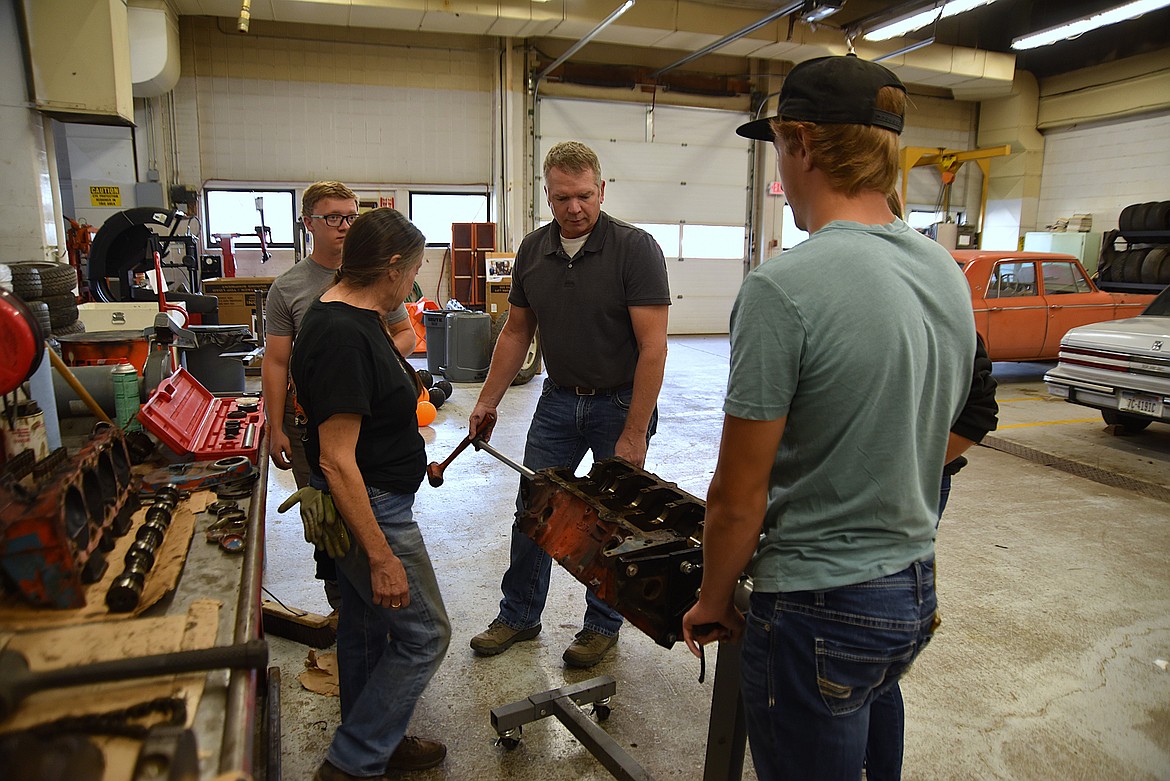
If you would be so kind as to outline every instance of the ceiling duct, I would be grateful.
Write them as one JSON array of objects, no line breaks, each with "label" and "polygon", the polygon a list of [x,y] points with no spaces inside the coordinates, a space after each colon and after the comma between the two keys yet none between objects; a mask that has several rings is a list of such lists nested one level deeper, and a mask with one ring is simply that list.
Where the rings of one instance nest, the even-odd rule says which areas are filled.
[{"label": "ceiling duct", "polygon": [[712,43],[652,73],[651,78],[656,78],[674,69],[697,59],[763,27],[780,18],[802,9],[807,4],[802,0],[798,0],[774,11],[759,20]]}]

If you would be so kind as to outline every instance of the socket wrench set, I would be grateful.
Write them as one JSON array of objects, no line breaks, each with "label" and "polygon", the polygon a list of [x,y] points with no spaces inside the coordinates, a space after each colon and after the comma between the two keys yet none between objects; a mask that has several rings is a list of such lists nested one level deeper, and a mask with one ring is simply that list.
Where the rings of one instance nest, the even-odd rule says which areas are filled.
[{"label": "socket wrench set", "polygon": [[256,465],[264,422],[263,400],[257,396],[216,397],[185,369],[180,368],[174,375],[160,383],[155,393],[143,406],[138,417],[143,426],[181,457],[189,454],[197,461],[215,461],[234,456],[243,456]]}]

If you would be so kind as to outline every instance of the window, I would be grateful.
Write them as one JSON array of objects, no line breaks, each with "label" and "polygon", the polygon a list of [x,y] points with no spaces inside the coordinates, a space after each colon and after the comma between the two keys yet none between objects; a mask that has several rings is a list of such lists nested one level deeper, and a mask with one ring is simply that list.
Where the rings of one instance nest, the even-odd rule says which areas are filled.
[{"label": "window", "polygon": [[1089,292],[1090,288],[1083,274],[1072,263],[1064,262],[1042,262],[1044,285],[1044,291],[1046,295],[1056,295]]},{"label": "window", "polygon": [[996,265],[992,273],[985,298],[999,298],[1033,296],[1037,295],[1034,262],[1004,262]]},{"label": "window", "polygon": [[720,226],[686,224],[682,225],[682,236],[681,257],[719,259],[732,259],[743,260],[746,231],[743,226]]},{"label": "window", "polygon": [[911,227],[921,232],[929,230],[937,223],[950,221],[961,224],[964,222],[964,212],[947,213],[917,209],[911,207],[904,220]]},{"label": "window", "polygon": [[423,232],[428,246],[449,246],[451,242],[451,223],[479,223],[490,222],[489,201],[487,193],[412,193],[409,198],[410,204],[410,221]]},{"label": "window", "polygon": [[680,257],[681,239],[681,231],[679,223],[661,224],[651,224],[637,223],[636,227],[643,229],[652,235],[659,245],[665,258],[676,259]]},{"label": "window", "polygon": [[293,247],[294,231],[298,217],[294,205],[294,192],[290,190],[248,190],[206,189],[205,194],[205,207],[208,243],[214,243],[216,234],[237,234],[236,247],[260,247],[258,229],[262,224],[270,230],[272,239],[266,243],[270,247]]},{"label": "window", "polygon": [[782,245],[782,249],[789,249],[799,244],[808,238],[809,234],[796,226],[794,215],[789,205],[785,204],[783,208],[783,222],[781,235]]}]

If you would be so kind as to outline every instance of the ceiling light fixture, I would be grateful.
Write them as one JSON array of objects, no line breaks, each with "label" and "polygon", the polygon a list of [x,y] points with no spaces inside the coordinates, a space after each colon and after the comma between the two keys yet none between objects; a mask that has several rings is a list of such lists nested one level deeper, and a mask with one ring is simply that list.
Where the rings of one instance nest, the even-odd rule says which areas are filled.
[{"label": "ceiling light fixture", "polygon": [[1077,37],[1092,30],[1136,18],[1146,13],[1170,6],[1170,0],[1136,0],[1099,13],[1094,14],[1047,29],[1016,38],[1012,41],[1011,48],[1015,50],[1024,50],[1052,44],[1064,40]]},{"label": "ceiling light fixture", "polygon": [[899,37],[932,24],[941,19],[949,18],[995,2],[997,0],[937,0],[927,6],[921,6],[911,11],[886,20],[876,19],[872,22],[860,21],[857,26],[863,30],[862,36],[865,40],[878,41]]}]

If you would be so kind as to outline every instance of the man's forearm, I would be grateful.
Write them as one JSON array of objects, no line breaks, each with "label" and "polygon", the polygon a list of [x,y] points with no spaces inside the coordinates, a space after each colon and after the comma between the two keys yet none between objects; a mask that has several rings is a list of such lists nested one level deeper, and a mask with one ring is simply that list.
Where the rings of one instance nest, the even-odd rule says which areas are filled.
[{"label": "man's forearm", "polygon": [[262,390],[264,398],[264,406],[269,426],[282,426],[288,387],[288,365],[279,366],[265,358],[262,368]]},{"label": "man's forearm", "polygon": [[663,348],[640,353],[635,371],[631,404],[624,427],[625,432],[646,437],[663,381],[667,349]]}]

